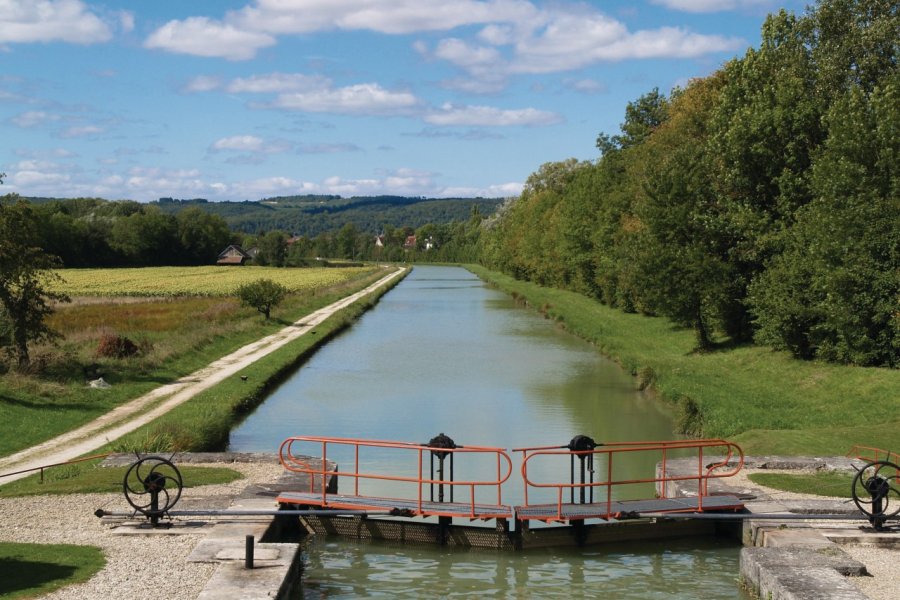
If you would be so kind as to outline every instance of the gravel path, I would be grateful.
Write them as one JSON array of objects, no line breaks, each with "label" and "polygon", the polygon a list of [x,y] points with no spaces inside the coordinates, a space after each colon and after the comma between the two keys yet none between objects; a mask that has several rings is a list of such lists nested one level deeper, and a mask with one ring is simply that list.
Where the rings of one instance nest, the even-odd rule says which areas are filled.
[{"label": "gravel path", "polygon": [[[210,563],[187,563],[186,559],[204,534],[170,534],[118,535],[93,514],[98,507],[120,512],[129,509],[121,493],[97,494],[0,498],[0,540],[14,542],[92,545],[102,549],[107,559],[107,565],[88,582],[67,587],[42,597],[55,600],[87,600],[127,598],[131,600],[147,600],[188,599],[197,597],[218,565]],[[280,464],[228,463],[203,466],[225,466],[245,474],[246,478],[228,484],[185,489],[185,496],[235,496],[249,484],[274,481],[282,471]]]}]

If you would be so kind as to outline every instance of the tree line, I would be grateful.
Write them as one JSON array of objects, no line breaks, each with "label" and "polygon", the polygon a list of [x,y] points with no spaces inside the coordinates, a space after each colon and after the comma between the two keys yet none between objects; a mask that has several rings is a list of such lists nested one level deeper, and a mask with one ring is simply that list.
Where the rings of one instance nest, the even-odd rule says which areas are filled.
[{"label": "tree line", "polygon": [[900,78],[897,65],[900,4],[883,0],[821,0],[800,16],[783,11],[769,16],[762,27],[762,43],[708,77],[696,80],[666,96],[655,89],[628,105],[619,133],[596,138],[601,158],[595,161],[568,160],[547,164],[531,175],[521,196],[503,208],[483,234],[481,256],[483,264],[541,284],[576,290],[622,310],[666,316],[696,331],[699,348],[708,350],[720,336],[730,343],[756,341],[800,356],[861,365],[897,366],[900,349]]}]

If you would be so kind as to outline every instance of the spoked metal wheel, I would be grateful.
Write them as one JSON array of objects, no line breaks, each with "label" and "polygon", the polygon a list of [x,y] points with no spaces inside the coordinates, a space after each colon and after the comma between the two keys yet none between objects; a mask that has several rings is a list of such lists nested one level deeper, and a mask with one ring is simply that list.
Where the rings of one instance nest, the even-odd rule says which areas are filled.
[{"label": "spoked metal wheel", "polygon": [[160,517],[165,515],[179,500],[183,487],[183,482],[180,472],[171,461],[158,456],[150,456],[141,459],[131,465],[124,476],[123,487],[127,502],[137,511],[148,517],[153,525],[157,525]]},{"label": "spoked metal wheel", "polygon": [[900,512],[900,466],[894,463],[886,461],[875,461],[868,464],[857,472],[852,482],[852,497],[858,508],[868,517],[870,522],[876,530],[881,530],[887,520],[897,517]]}]

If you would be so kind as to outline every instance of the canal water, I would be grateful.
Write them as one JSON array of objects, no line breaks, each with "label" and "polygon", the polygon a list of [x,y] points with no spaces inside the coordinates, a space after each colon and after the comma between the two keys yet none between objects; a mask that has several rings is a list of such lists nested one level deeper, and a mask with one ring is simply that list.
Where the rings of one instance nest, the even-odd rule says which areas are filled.
[{"label": "canal water", "polygon": [[[419,266],[349,329],[323,347],[231,433],[230,450],[275,452],[282,440],[295,434],[425,442],[441,432],[460,444],[507,448],[564,445],[576,434],[587,434],[599,442],[674,438],[671,415],[653,397],[635,389],[633,379],[589,345],[458,267]],[[353,598],[362,596],[451,598],[489,595],[502,598],[567,598],[598,594],[613,598],[671,598],[744,599],[737,583],[739,546],[724,539],[700,539],[520,553],[413,547],[314,538],[306,548],[302,598]],[[503,490],[505,504],[522,502],[517,463]],[[652,473],[652,457],[639,457],[624,467],[646,476]],[[345,465],[350,456],[328,456]]]}]

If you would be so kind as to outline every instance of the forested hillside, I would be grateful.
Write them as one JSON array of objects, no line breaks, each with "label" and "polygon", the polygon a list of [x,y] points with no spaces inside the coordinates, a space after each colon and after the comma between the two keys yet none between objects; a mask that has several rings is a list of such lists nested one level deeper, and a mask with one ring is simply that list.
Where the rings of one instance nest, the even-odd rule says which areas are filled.
[{"label": "forested hillside", "polygon": [[882,0],[821,0],[800,17],[783,11],[770,16],[763,26],[761,44],[707,78],[695,80],[667,96],[655,89],[628,105],[620,133],[597,137],[601,158],[595,162],[563,161],[544,165],[528,179],[523,195],[504,209],[482,239],[484,264],[523,279],[582,292],[623,310],[663,315],[696,330],[699,349],[751,341],[791,351],[794,355],[861,365],[900,365],[900,73],[896,64],[900,39],[900,4]]},{"label": "forested hillside", "polygon": [[250,234],[279,230],[312,238],[324,233],[335,233],[348,223],[361,231],[373,234],[379,233],[386,226],[417,228],[429,223],[440,224],[467,220],[474,204],[483,215],[492,215],[503,199],[467,198],[448,198],[444,199],[392,196],[342,198],[338,196],[288,196],[263,199],[257,202],[207,202],[200,200],[184,200],[162,199],[154,204],[167,213],[175,214],[188,207],[195,206],[210,214],[220,215],[232,230]]}]

